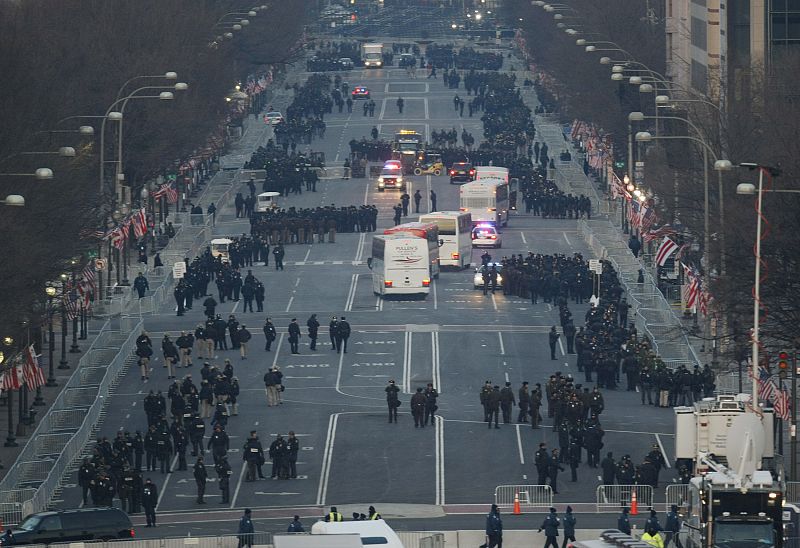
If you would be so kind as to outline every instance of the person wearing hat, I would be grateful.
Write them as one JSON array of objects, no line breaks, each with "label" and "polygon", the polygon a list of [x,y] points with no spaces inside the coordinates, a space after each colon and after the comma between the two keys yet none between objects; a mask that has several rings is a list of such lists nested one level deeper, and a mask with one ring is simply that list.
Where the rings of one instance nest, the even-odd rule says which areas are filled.
[{"label": "person wearing hat", "polygon": [[538,532],[542,532],[544,530],[546,538],[546,542],[543,548],[549,548],[550,545],[554,548],[559,548],[557,543],[558,529],[560,525],[560,521],[556,513],[556,508],[550,507],[548,516],[544,520],[541,526],[539,527]]},{"label": "person wearing hat", "polygon": [[513,391],[510,382],[506,382],[504,387],[500,390],[500,402],[503,418],[503,423],[508,425],[511,421],[511,414],[512,408],[516,403]]},{"label": "person wearing hat", "polygon": [[304,527],[300,520],[300,515],[295,515],[292,522],[290,524],[287,529],[287,532],[292,533],[301,533],[305,532]]},{"label": "person wearing hat", "polygon": [[479,395],[479,399],[482,406],[484,410],[484,421],[489,423],[489,418],[490,414],[488,404],[488,398],[492,391],[492,385],[490,380],[486,380],[484,385],[481,389]]},{"label": "person wearing hat", "polygon": [[646,529],[642,535],[640,540],[643,542],[652,546],[655,548],[664,548],[664,542],[659,532],[653,529]]},{"label": "person wearing hat", "polygon": [[495,428],[499,429],[499,415],[501,399],[501,393],[498,385],[495,385],[487,396],[486,405],[489,414],[488,417],[488,427],[491,428],[492,419],[494,418]]},{"label": "person wearing hat", "polygon": [[155,510],[158,500],[158,490],[156,486],[152,481],[151,478],[147,478],[142,490],[142,503],[144,507],[146,517],[147,527],[156,527],[156,517]]},{"label": "person wearing hat", "polygon": [[673,539],[677,548],[683,548],[679,538],[679,532],[681,528],[681,524],[680,517],[678,513],[678,506],[674,504],[670,506],[670,510],[667,515],[664,532],[665,532],[664,547],[668,547]]},{"label": "person wearing hat", "polygon": [[368,520],[378,520],[382,519],[382,516],[378,513],[377,512],[374,506],[369,506],[367,517]]},{"label": "person wearing hat", "polygon": [[338,320],[336,316],[332,316],[329,325],[329,335],[332,348],[333,351],[336,351],[337,347],[336,341],[339,325]]},{"label": "person wearing hat", "polygon": [[418,387],[415,394],[412,397],[410,403],[412,414],[414,421],[415,428],[419,427],[424,429],[424,416],[425,412],[426,398],[421,387]]},{"label": "person wearing hat", "polygon": [[247,345],[252,336],[248,329],[242,323],[239,327],[236,337],[239,345],[241,360],[247,360]]},{"label": "person wearing hat", "polygon": [[325,515],[324,522],[339,522],[343,521],[343,517],[341,513],[338,512],[337,507],[332,506],[330,512]]},{"label": "person wearing hat", "polygon": [[197,488],[197,497],[196,502],[199,504],[206,504],[204,499],[206,484],[208,475],[205,467],[203,455],[199,455],[193,467],[193,474]]},{"label": "person wearing hat", "polygon": [[227,456],[222,456],[215,466],[215,470],[218,476],[219,487],[222,493],[222,499],[220,504],[228,504],[230,501],[230,476],[232,472],[231,466],[228,462]]},{"label": "person wearing hat", "polygon": [[517,422],[520,423],[527,423],[527,420],[531,397],[529,391],[529,382],[524,381],[518,392],[518,402],[519,412]]},{"label": "person wearing hat", "polygon": [[623,507],[622,512],[617,521],[617,529],[621,532],[630,536],[631,532],[631,528],[629,516],[629,511],[628,507]]},{"label": "person wearing hat", "polygon": [[644,531],[651,530],[657,532],[664,530],[660,523],[657,516],[657,512],[651,508],[649,517],[646,521],[643,528]]},{"label": "person wearing hat", "polygon": [[569,540],[571,542],[576,542],[575,533],[575,528],[577,521],[573,513],[573,510],[571,506],[567,506],[565,516],[563,522],[563,528],[564,538],[562,542],[562,548],[566,548]]},{"label": "person wearing hat", "polygon": [[485,533],[487,537],[486,548],[502,547],[502,520],[500,516],[499,508],[496,504],[492,504],[490,511],[487,515],[486,522]]},{"label": "person wearing hat", "polygon": [[399,407],[400,403],[398,396],[399,390],[394,380],[390,380],[388,385],[385,389],[389,414],[389,423],[393,422],[397,423],[397,408]]},{"label": "person wearing hat", "polygon": [[237,535],[238,533],[238,548],[248,547],[252,547],[253,543],[254,526],[251,517],[251,509],[246,508],[243,515],[239,521]]}]

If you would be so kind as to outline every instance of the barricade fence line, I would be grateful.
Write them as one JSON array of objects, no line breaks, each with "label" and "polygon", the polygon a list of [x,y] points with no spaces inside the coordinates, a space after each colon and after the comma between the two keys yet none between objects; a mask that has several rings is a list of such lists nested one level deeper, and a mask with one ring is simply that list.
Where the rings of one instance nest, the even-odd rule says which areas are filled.
[{"label": "barricade fence line", "polygon": [[548,485],[500,485],[495,488],[494,498],[497,505],[503,507],[513,506],[515,502],[515,497],[519,496],[519,502],[521,507],[550,507],[553,503],[553,495],[552,488]]},{"label": "barricade fence line", "polygon": [[636,492],[637,506],[644,508],[652,508],[653,504],[653,490],[652,486],[646,485],[598,485],[596,492],[596,498],[597,512],[601,512],[610,511],[617,512],[624,506],[630,507],[633,493]]},{"label": "barricade fence line", "polygon": [[666,506],[668,509],[671,505],[675,505],[680,508],[684,508],[688,506],[689,500],[689,484],[673,484],[666,487],[665,494]]}]

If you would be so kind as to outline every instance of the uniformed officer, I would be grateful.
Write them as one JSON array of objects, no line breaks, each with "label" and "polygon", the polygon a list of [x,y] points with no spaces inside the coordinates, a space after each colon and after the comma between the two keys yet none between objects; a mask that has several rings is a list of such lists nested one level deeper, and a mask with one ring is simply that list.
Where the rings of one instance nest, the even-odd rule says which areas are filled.
[{"label": "uniformed officer", "polygon": [[374,506],[369,506],[367,517],[368,520],[378,520],[382,519],[382,516],[378,513],[377,512]]},{"label": "uniformed officer", "polygon": [[215,470],[218,475],[218,479],[222,496],[222,500],[219,504],[228,504],[230,495],[230,476],[232,471],[227,459],[227,456],[222,456],[219,460],[215,467]]},{"label": "uniformed officer", "polygon": [[255,481],[257,468],[260,462],[263,458],[263,448],[258,438],[256,431],[250,431],[250,437],[246,442],[243,449],[243,459],[246,464],[246,470],[245,481],[250,482]]},{"label": "uniformed officer", "polygon": [[499,429],[499,416],[501,397],[499,385],[495,385],[487,396],[486,407],[488,411],[488,427],[491,428],[492,418],[494,419],[495,427]]},{"label": "uniformed officer", "polygon": [[325,516],[324,521],[327,522],[339,522],[343,521],[343,517],[341,513],[339,513],[336,507],[332,505],[330,512]]},{"label": "uniformed officer", "polygon": [[511,421],[511,415],[512,407],[516,402],[510,382],[506,382],[504,388],[500,392],[500,400],[504,424],[509,424]]},{"label": "uniformed officer", "polygon": [[415,426],[424,428],[424,416],[425,412],[426,398],[421,387],[418,387],[415,394],[412,396],[410,404]]},{"label": "uniformed officer", "polygon": [[488,404],[488,397],[492,390],[491,380],[487,380],[481,390],[479,394],[479,399],[482,406],[484,410],[484,421],[489,423],[489,416],[490,414]]},{"label": "uniformed officer", "polygon": [[205,466],[203,456],[199,455],[195,463],[193,469],[193,473],[197,488],[197,504],[206,504],[204,497],[207,479],[208,475]]},{"label": "uniformed officer", "polygon": [[156,516],[155,511],[158,501],[158,491],[156,486],[149,477],[147,478],[142,491],[142,501],[145,511],[147,523],[146,527],[156,527]]},{"label": "uniformed officer", "polygon": [[[296,465],[300,446],[298,438],[296,436],[294,431],[289,431],[286,443],[287,455],[289,467],[289,477],[295,479],[297,478]],[[260,465],[259,468],[259,477],[264,478],[261,474]]]},{"label": "uniformed officer", "polygon": [[388,385],[385,389],[387,396],[387,403],[389,414],[389,423],[393,422],[397,423],[397,409],[399,406],[399,400],[398,396],[399,390],[394,380],[390,380]]},{"label": "uniformed officer", "polygon": [[133,474],[133,470],[127,465],[124,465],[122,474],[119,481],[120,486],[119,493],[122,509],[129,514],[133,514],[133,492],[135,487]]},{"label": "uniformed officer", "polygon": [[425,408],[424,425],[428,424],[429,418],[431,424],[434,424],[435,417],[435,413],[438,408],[437,404],[438,392],[434,387],[432,383],[428,383],[424,393],[426,400]]},{"label": "uniformed officer", "polygon": [[84,506],[88,506],[88,497],[89,491],[93,484],[97,476],[97,473],[94,465],[90,462],[88,457],[85,457],[79,469],[78,483],[81,488],[83,504]]},{"label": "uniformed officer", "polygon": [[527,419],[529,410],[531,397],[529,391],[529,382],[524,381],[518,392],[518,407],[519,405],[518,423],[528,423]]}]

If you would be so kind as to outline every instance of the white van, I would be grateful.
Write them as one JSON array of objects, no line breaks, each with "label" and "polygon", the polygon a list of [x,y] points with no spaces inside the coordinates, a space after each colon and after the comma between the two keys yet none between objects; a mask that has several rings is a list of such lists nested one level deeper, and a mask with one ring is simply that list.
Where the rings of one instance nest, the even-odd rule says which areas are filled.
[{"label": "white van", "polygon": [[403,545],[398,536],[384,520],[374,520],[331,522],[319,521],[313,524],[311,530],[311,536],[320,535],[338,535],[359,534],[363,546],[374,545],[378,545],[384,548],[403,548]]}]

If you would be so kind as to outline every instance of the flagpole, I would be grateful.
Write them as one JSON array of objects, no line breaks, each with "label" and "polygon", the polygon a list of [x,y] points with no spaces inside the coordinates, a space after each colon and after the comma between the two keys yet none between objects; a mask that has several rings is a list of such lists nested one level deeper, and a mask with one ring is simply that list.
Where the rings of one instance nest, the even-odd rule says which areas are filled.
[{"label": "flagpole", "polygon": [[[69,352],[72,353],[77,353],[81,352],[80,348],[77,341],[78,329],[78,315],[75,314],[72,321],[72,343]],[[72,285],[70,293],[70,301],[72,301],[72,297],[74,293],[76,299],[75,302],[77,305],[77,280],[76,275],[75,262],[73,262],[72,271]]]},{"label": "flagpole", "polygon": [[[8,430],[8,434],[6,440],[4,444],[5,447],[17,447],[16,439],[14,435],[13,420],[13,390],[7,390],[7,408]],[[10,374],[8,371],[6,374]]]},{"label": "flagpole", "polygon": [[59,364],[58,369],[69,369],[68,361],[66,357],[67,335],[67,327],[68,323],[66,311],[66,305],[63,299],[68,298],[66,290],[66,275],[62,274],[62,285],[61,308],[61,358]]},{"label": "flagpole", "polygon": [[[761,260],[762,212],[763,182],[764,168],[759,165],[759,177],[757,201],[757,219],[755,249],[755,274],[753,296],[754,294],[754,320],[752,338],[752,371],[755,380],[757,378],[759,361],[759,343],[760,301],[760,272]],[[753,382],[752,392],[753,406],[756,409],[758,405],[758,393],[757,382]]]}]

